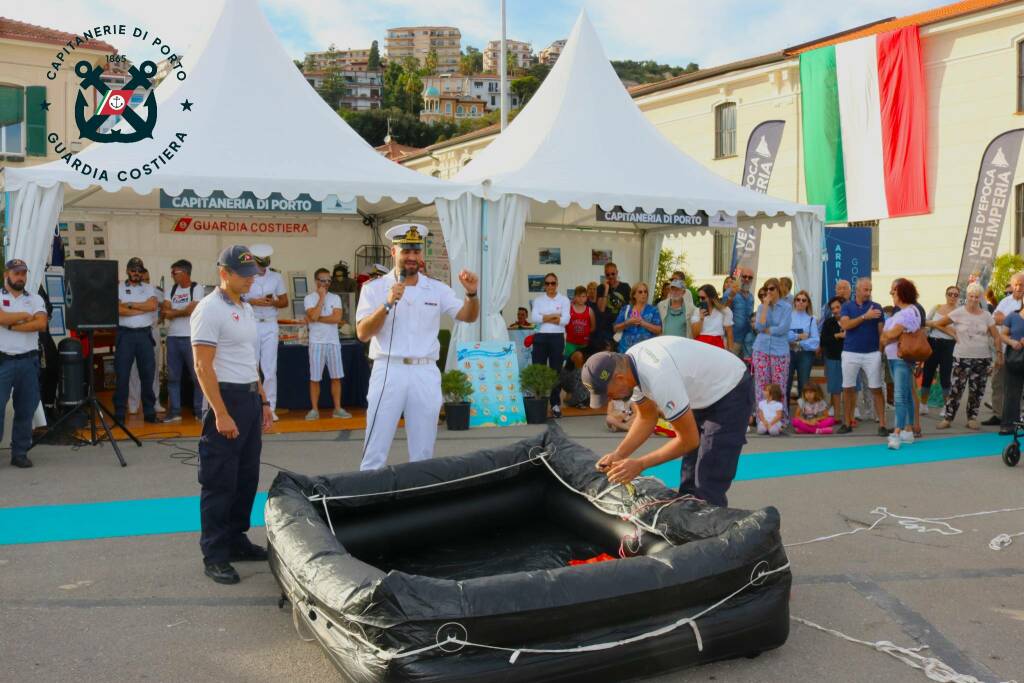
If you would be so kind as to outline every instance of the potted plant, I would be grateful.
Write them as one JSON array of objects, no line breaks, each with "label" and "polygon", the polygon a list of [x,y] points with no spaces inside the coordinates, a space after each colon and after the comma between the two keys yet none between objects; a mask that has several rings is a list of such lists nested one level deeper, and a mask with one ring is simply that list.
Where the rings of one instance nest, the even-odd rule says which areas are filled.
[{"label": "potted plant", "polygon": [[464,372],[457,370],[452,370],[444,373],[441,378],[441,388],[444,400],[446,422],[448,430],[457,431],[468,430],[469,426],[470,410],[469,396],[473,393],[473,388],[469,378]]},{"label": "potted plant", "polygon": [[524,368],[520,373],[520,384],[523,390],[526,420],[528,424],[542,424],[546,422],[549,398],[552,391],[558,383],[558,373],[547,365],[533,364]]}]

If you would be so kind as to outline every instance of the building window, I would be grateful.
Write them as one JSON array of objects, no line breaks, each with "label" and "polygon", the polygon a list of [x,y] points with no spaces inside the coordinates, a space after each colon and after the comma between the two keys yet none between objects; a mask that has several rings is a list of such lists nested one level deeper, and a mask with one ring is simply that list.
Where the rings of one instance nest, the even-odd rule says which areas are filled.
[{"label": "building window", "polygon": [[0,86],[0,154],[24,156],[25,124],[25,98],[23,89],[15,86]]},{"label": "building window", "polygon": [[1024,40],[1017,44],[1017,113],[1024,113]]},{"label": "building window", "polygon": [[735,240],[735,229],[716,229],[713,234],[713,266],[715,275],[724,275],[729,273],[733,252],[733,248]]},{"label": "building window", "polygon": [[447,114],[451,114],[451,103],[446,101],[445,106],[445,113]]},{"label": "building window", "polygon": [[1024,242],[1024,182],[1015,186],[1015,191],[1014,195],[1015,199],[1014,218],[1015,231],[1014,234],[1014,253],[1021,253],[1021,247]]},{"label": "building window", "polygon": [[879,220],[871,220],[869,221],[853,221],[848,224],[848,227],[869,227],[871,230],[871,248],[872,272],[877,272],[879,269]]},{"label": "building window", "polygon": [[464,109],[462,105],[458,105],[456,109],[456,115],[457,117],[461,117],[464,113]]},{"label": "building window", "polygon": [[496,106],[496,97],[492,95],[490,98],[490,103],[492,107],[495,106]]},{"label": "building window", "polygon": [[474,117],[477,115],[477,108],[475,105],[470,107],[470,115]]},{"label": "building window", "polygon": [[715,159],[731,157],[736,155],[736,103],[726,102],[715,107]]}]

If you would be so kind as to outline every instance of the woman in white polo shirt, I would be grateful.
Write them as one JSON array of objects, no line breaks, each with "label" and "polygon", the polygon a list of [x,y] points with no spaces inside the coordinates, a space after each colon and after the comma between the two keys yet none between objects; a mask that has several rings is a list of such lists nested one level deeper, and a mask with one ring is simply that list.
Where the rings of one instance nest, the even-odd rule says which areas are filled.
[{"label": "woman in white polo shirt", "polygon": [[[558,277],[553,273],[548,273],[543,280],[545,293],[535,298],[532,304],[530,321],[540,326],[533,336],[532,359],[533,364],[545,364],[557,371],[562,367],[565,342],[565,328],[569,321],[571,303],[567,297],[558,291]],[[553,415],[557,418],[561,417],[560,398],[560,387],[556,386],[552,391],[550,398]]]}]

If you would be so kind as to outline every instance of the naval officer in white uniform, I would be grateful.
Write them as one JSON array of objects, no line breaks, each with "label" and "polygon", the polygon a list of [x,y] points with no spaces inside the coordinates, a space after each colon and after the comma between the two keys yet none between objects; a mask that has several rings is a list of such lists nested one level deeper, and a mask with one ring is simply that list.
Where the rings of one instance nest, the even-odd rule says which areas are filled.
[{"label": "naval officer in white uniform", "polygon": [[284,281],[279,272],[269,269],[273,248],[268,244],[255,244],[249,247],[258,268],[258,273],[246,297],[246,301],[253,307],[257,325],[257,356],[259,367],[263,376],[263,388],[271,407],[273,421],[279,420],[276,413],[277,395],[277,361],[279,337],[278,322],[278,309],[288,307],[288,297]]},{"label": "naval officer in white uniform", "polygon": [[357,335],[362,342],[370,341],[370,357],[374,361],[368,391],[367,428],[360,470],[372,470],[384,467],[399,419],[404,415],[410,461],[428,460],[433,454],[441,403],[440,372],[437,366],[440,348],[438,337],[442,313],[462,322],[476,322],[479,312],[477,293],[479,282],[477,275],[466,270],[460,272],[458,278],[467,298],[461,302],[448,285],[419,273],[424,264],[422,249],[429,229],[420,224],[403,224],[390,228],[385,234],[392,242],[392,257],[396,267],[382,277],[366,282],[362,288],[356,313]]}]

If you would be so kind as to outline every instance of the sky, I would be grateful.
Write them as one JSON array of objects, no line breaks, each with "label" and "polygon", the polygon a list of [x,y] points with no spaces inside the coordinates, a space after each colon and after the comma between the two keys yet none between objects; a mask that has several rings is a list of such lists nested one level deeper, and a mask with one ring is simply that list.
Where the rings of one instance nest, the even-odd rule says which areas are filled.
[{"label": "sky", "polygon": [[[610,59],[652,60],[682,67],[690,62],[710,67],[775,51],[884,18],[909,14],[944,4],[943,0],[757,0],[507,0],[507,38],[531,42],[535,52],[568,34],[581,8],[589,13]],[[368,47],[375,38],[382,46],[387,27],[428,24],[457,26],[462,34],[462,46],[484,47],[487,41],[500,37],[499,0],[258,0],[289,54],[300,60],[306,51],[323,50],[332,42],[340,49]],[[137,1],[91,0],[0,0],[0,16],[76,33],[100,23],[139,24],[159,33],[176,51],[187,54],[191,38],[216,15],[222,0]],[[137,53],[138,42],[128,39],[108,40],[136,61],[154,56]]]}]

